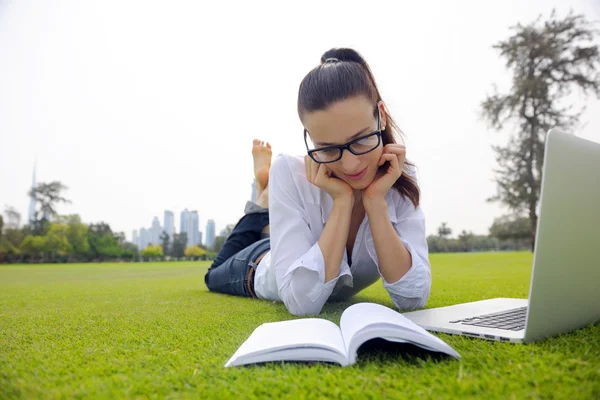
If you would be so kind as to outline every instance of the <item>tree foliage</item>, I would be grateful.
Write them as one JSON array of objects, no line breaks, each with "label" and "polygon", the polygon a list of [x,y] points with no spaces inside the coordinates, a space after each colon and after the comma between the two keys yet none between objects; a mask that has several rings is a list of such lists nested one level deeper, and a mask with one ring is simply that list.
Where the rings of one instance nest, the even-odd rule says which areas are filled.
[{"label": "tree foliage", "polygon": [[48,227],[48,223],[52,221],[53,218],[58,216],[56,208],[59,203],[70,203],[70,201],[62,196],[62,192],[68,188],[59,181],[54,181],[49,183],[40,182],[36,187],[31,189],[28,193],[29,196],[35,196],[36,202],[35,220],[33,223],[32,230],[37,234],[41,234],[45,233]]},{"label": "tree foliage", "polygon": [[185,250],[185,256],[188,257],[192,258],[196,260],[206,254],[206,250],[197,245],[191,245],[193,246],[188,246]]},{"label": "tree foliage", "polygon": [[517,127],[517,134],[512,137],[506,146],[494,146],[498,167],[496,171],[497,194],[489,199],[507,205],[511,211],[517,214],[527,214],[529,218],[532,249],[535,243],[535,228],[537,224],[537,206],[539,199],[542,176],[545,140],[548,130],[555,127],[570,130],[577,124],[581,111],[565,104],[567,98],[576,88],[586,95],[590,93],[600,97],[600,55],[598,46],[593,43],[598,31],[581,15],[570,14],[559,19],[554,11],[548,20],[542,22],[540,18],[527,25],[518,24],[512,28],[513,33],[509,38],[494,45],[506,62],[506,66],[512,73],[512,85],[507,94],[496,93],[486,98],[481,105],[482,115],[493,129],[500,130],[509,122]]}]

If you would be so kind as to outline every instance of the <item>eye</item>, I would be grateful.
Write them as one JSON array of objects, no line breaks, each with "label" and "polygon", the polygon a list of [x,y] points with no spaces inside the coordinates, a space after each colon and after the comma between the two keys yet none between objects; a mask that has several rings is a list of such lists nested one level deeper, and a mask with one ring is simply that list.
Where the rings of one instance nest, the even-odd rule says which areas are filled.
[{"label": "eye", "polygon": [[324,154],[337,154],[339,150],[336,148],[327,148],[322,150],[318,150]]}]

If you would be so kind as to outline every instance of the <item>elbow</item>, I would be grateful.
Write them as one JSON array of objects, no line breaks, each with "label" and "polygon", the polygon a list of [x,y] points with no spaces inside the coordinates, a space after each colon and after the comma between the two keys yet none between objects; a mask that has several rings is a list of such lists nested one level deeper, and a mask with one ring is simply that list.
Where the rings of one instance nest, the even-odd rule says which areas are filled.
[{"label": "elbow", "polygon": [[420,297],[400,297],[392,298],[392,300],[396,306],[400,310],[412,310],[421,308],[425,308],[429,295],[428,292],[426,296]]},{"label": "elbow", "polygon": [[396,288],[389,291],[393,302],[401,310],[413,310],[425,307],[430,295],[431,285],[431,277],[428,273],[426,278],[424,276],[422,280],[417,281],[415,285],[409,288]]},{"label": "elbow", "polygon": [[289,313],[296,316],[314,316],[319,315],[324,304],[320,304],[306,301],[300,302],[293,298],[288,298],[283,300],[284,303]]}]

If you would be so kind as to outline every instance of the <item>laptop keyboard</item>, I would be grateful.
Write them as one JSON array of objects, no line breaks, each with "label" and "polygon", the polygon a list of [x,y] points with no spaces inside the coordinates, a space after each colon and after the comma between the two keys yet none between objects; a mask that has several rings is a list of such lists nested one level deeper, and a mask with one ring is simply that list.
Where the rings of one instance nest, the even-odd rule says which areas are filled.
[{"label": "laptop keyboard", "polygon": [[467,318],[460,320],[450,321],[450,323],[460,323],[463,325],[470,325],[474,326],[499,329],[516,331],[524,329],[526,317],[527,307],[523,307],[501,312],[483,315]]}]

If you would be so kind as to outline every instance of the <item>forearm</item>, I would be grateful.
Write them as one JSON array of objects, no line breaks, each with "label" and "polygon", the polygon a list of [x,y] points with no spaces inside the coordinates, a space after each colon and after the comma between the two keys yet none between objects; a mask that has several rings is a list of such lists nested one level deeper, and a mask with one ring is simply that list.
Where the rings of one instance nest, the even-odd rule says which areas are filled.
[{"label": "forearm", "polygon": [[325,262],[325,283],[330,281],[338,276],[343,258],[349,231],[353,202],[353,198],[344,198],[339,200],[334,200],[333,208],[318,242],[320,248]]},{"label": "forearm", "polygon": [[383,199],[375,203],[365,203],[365,210],[368,216],[369,221],[381,274],[386,282],[392,283],[401,279],[409,270],[412,264],[412,258],[410,253],[406,248],[396,232],[387,213],[387,205],[385,200]]}]

